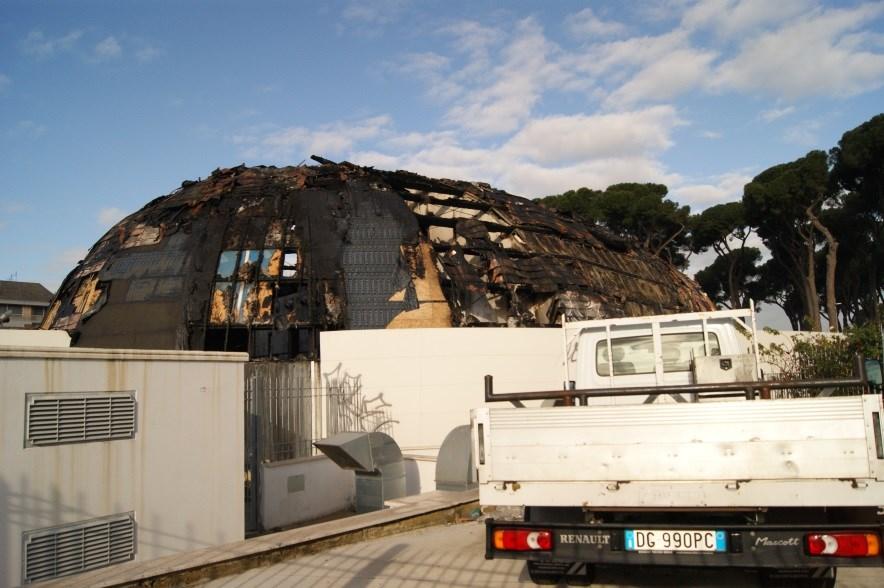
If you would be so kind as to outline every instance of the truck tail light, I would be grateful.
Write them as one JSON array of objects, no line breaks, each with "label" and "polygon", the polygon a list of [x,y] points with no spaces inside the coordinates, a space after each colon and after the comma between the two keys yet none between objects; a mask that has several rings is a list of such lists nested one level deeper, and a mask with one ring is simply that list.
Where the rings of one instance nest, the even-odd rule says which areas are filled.
[{"label": "truck tail light", "polygon": [[806,539],[806,544],[809,555],[816,556],[862,557],[878,556],[880,552],[880,539],[876,533],[854,532],[837,532],[829,533],[807,534]]},{"label": "truck tail light", "polygon": [[547,551],[552,549],[552,539],[551,532],[542,530],[518,529],[496,529],[493,534],[494,545],[495,549],[503,551]]}]

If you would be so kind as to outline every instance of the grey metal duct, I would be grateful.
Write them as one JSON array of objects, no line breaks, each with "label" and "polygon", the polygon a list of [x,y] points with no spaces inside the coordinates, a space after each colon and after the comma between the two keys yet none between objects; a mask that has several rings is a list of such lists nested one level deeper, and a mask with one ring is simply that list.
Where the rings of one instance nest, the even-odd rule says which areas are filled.
[{"label": "grey metal duct", "polygon": [[356,471],[356,512],[365,512],[383,509],[385,501],[406,496],[406,484],[405,469],[400,448],[390,436],[379,432],[345,432],[313,443],[319,450],[341,468]]},{"label": "grey metal duct", "polygon": [[463,491],[478,487],[476,469],[473,458],[469,424],[453,428],[445,438],[438,454],[436,466],[436,489],[446,491]]}]

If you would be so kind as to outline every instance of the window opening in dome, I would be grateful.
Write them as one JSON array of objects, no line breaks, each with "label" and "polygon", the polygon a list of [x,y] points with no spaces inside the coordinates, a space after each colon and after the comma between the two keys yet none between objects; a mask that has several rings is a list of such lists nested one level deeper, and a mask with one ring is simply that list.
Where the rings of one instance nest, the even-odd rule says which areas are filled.
[{"label": "window opening in dome", "polygon": [[236,267],[239,253],[238,251],[223,251],[220,256],[216,273],[216,280],[228,280],[232,277]]},{"label": "window opening in dome", "polygon": [[260,277],[263,278],[273,278],[278,276],[280,272],[280,265],[282,258],[282,254],[281,250],[273,249],[264,249],[261,256]]},{"label": "window opening in dome", "polygon": [[283,278],[296,278],[298,275],[298,256],[297,252],[291,251],[286,251],[283,258],[282,275]]},{"label": "window opening in dome", "polygon": [[238,280],[247,281],[253,281],[256,275],[261,251],[259,250],[243,250],[240,254],[239,266],[237,272],[236,272]]},{"label": "window opening in dome", "polygon": [[298,277],[298,256],[297,251],[267,248],[261,249],[228,250],[220,253],[210,312],[209,323],[213,325],[271,325],[273,321],[274,298],[281,282],[290,280]]},{"label": "window opening in dome", "polygon": [[223,324],[227,322],[229,313],[230,304],[233,293],[233,282],[216,282],[213,292],[211,303],[209,322],[213,324]]},{"label": "window opening in dome", "polygon": [[233,302],[232,314],[231,318],[233,323],[246,324],[250,318],[254,313],[255,300],[254,285],[247,282],[238,282],[236,284]]}]

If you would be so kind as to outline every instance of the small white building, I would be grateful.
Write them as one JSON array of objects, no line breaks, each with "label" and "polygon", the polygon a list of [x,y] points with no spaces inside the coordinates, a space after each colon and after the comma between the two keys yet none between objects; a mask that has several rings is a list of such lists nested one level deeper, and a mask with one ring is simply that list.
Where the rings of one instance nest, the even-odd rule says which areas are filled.
[{"label": "small white building", "polygon": [[243,365],[248,355],[236,353],[112,350],[61,347],[57,340],[52,347],[0,346],[0,588],[15,586],[132,560],[140,561],[243,539],[244,534],[243,427]]}]

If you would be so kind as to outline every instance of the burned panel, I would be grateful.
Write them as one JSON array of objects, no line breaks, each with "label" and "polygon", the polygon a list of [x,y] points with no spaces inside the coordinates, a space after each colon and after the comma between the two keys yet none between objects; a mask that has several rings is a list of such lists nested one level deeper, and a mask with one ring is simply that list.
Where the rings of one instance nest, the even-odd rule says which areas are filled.
[{"label": "burned panel", "polygon": [[389,172],[316,158],[319,166],[230,168],[217,170],[204,180],[184,182],[179,190],[154,200],[110,229],[68,276],[50,306],[43,327],[68,329],[77,345],[249,351],[254,358],[281,359],[318,356],[318,331],[348,328],[398,328],[454,326],[555,326],[563,316],[579,319],[712,309],[711,303],[695,283],[668,264],[595,226],[588,226],[485,184],[431,179],[403,171]]},{"label": "burned panel", "polygon": [[398,190],[416,216],[428,240],[433,243],[455,324],[464,326],[478,324],[540,326],[556,324],[563,313],[570,320],[712,309],[711,303],[695,284],[664,261],[638,249],[598,227],[591,227],[553,212],[529,200],[510,195],[481,184],[428,179],[403,172],[381,172],[385,179]]},{"label": "burned panel", "polygon": [[[417,226],[400,199],[393,194],[375,193],[356,193],[354,197],[355,209],[350,218],[346,239],[342,251],[342,265],[347,301],[347,327],[356,329],[383,328],[404,310],[413,310],[418,306],[412,273],[407,266],[402,250],[404,245],[413,248],[417,240]],[[393,214],[394,208],[401,208],[405,214],[399,220]]]}]

